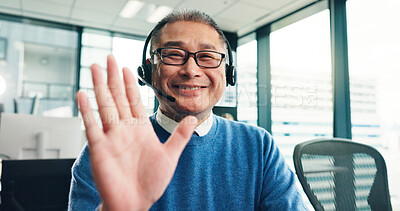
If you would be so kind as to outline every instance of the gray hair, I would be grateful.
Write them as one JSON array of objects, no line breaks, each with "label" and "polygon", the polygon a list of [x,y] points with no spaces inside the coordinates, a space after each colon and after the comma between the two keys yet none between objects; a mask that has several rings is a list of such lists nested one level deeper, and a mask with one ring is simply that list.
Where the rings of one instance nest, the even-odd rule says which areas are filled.
[{"label": "gray hair", "polygon": [[221,41],[225,43],[226,42],[227,42],[225,37],[221,29],[211,17],[205,13],[197,10],[181,9],[183,10],[178,10],[174,11],[165,17],[160,21],[157,24],[152,31],[151,37],[152,41],[151,42],[151,46],[153,46],[160,43],[161,41],[161,31],[165,25],[169,23],[173,23],[181,21],[188,21],[205,24],[215,29],[220,36]]}]

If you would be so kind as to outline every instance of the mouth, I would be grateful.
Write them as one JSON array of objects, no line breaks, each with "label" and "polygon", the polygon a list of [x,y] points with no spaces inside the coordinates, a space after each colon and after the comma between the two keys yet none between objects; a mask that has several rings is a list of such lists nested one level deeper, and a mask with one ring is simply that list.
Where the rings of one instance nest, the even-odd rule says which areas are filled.
[{"label": "mouth", "polygon": [[180,95],[195,96],[200,95],[201,91],[206,88],[207,88],[207,86],[195,85],[185,85],[179,84],[181,85],[173,85],[172,87],[176,90],[177,90]]},{"label": "mouth", "polygon": [[186,90],[198,90],[204,88],[206,88],[206,86],[189,85],[173,85],[174,88]]},{"label": "mouth", "polygon": [[205,87],[198,86],[194,87],[182,86],[174,86],[179,89],[190,90],[198,90],[202,88],[203,88]]}]

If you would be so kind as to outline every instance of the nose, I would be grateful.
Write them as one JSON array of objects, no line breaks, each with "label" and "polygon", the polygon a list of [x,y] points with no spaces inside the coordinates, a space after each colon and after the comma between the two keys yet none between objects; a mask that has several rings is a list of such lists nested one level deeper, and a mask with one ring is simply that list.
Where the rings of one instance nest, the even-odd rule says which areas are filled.
[{"label": "nose", "polygon": [[189,55],[189,57],[185,64],[183,65],[181,70],[180,71],[180,75],[183,76],[190,78],[192,78],[199,77],[203,72],[199,66],[197,64],[195,60],[194,55]]}]

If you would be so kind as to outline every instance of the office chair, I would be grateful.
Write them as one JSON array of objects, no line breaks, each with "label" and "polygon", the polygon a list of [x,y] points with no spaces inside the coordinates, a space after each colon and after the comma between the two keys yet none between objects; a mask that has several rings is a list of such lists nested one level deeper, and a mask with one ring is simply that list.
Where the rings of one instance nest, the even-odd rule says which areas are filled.
[{"label": "office chair", "polygon": [[293,156],[296,173],[301,184],[306,194],[314,208],[318,211],[336,210],[340,211],[363,210],[377,210],[381,211],[392,210],[390,199],[387,177],[387,171],[385,161],[379,152],[375,149],[369,146],[344,139],[333,138],[331,139],[317,139],[301,143],[296,145]]}]

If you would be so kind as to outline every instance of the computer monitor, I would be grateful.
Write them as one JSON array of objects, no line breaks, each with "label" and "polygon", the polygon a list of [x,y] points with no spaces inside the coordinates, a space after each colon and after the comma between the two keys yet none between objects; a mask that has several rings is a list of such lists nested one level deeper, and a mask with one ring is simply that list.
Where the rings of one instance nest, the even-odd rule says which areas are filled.
[{"label": "computer monitor", "polygon": [[44,159],[67,158],[75,158],[79,155],[84,143],[83,143],[80,118],[76,117],[64,118],[40,116],[25,114],[3,113],[1,115],[0,134],[0,154],[6,155],[11,159]]},{"label": "computer monitor", "polygon": [[50,211],[67,210],[71,176],[71,168],[75,159],[41,159],[37,160],[2,160],[2,170],[1,181],[2,189],[0,193],[0,210],[23,210],[27,211],[31,210]]}]

